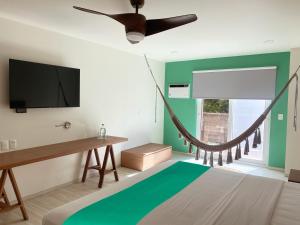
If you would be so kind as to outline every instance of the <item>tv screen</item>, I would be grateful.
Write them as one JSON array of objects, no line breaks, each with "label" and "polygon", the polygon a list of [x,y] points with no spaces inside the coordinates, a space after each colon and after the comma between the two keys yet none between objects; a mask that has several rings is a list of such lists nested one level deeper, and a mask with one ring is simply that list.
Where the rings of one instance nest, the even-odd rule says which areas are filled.
[{"label": "tv screen", "polygon": [[29,62],[13,59],[9,59],[9,76],[10,108],[44,108],[67,107],[80,107],[80,70],[72,68]]}]

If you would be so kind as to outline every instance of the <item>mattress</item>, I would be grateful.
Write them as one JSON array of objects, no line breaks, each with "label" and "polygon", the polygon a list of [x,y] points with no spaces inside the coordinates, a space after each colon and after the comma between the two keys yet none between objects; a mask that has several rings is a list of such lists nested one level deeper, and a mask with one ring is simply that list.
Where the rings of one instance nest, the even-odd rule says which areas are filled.
[{"label": "mattress", "polygon": [[[257,225],[261,224],[284,225],[299,225],[300,217],[300,184],[288,183],[272,179],[253,176],[212,168],[179,193],[168,200],[152,211],[141,220],[139,224],[142,225],[158,224],[165,225],[169,224],[176,225],[182,224],[190,225],[203,224],[207,225],[212,224],[235,225],[250,224]],[[53,210],[48,213],[43,219],[43,225],[62,225],[67,218],[82,209],[90,205],[127,188],[165,169],[175,162],[169,161],[130,178],[110,186]]]}]

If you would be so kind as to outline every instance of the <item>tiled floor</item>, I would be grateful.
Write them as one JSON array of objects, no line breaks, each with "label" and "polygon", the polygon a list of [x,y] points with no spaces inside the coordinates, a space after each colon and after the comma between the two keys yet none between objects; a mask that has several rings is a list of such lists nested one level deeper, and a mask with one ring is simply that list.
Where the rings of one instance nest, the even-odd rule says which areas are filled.
[{"label": "tiled floor", "polygon": [[[79,182],[62,187],[58,188],[57,189],[30,199],[25,201],[25,203],[30,219],[29,221],[22,221],[20,213],[18,209],[7,213],[0,214],[0,225],[41,225],[43,216],[50,210],[86,195],[94,192],[99,190],[97,187],[98,177],[93,177],[88,179],[86,183]],[[224,165],[221,169],[229,170],[251,174],[261,176],[269,177],[283,180],[287,180],[287,179],[282,172],[252,165],[236,162],[229,165]],[[184,154],[175,152],[173,156],[173,160],[178,160],[201,164],[202,160],[196,161],[194,159],[191,155]],[[138,171],[132,170],[125,168],[119,168],[119,174],[120,180],[126,179],[138,173]],[[109,186],[115,183],[112,175],[107,175],[104,186],[108,187]]]}]

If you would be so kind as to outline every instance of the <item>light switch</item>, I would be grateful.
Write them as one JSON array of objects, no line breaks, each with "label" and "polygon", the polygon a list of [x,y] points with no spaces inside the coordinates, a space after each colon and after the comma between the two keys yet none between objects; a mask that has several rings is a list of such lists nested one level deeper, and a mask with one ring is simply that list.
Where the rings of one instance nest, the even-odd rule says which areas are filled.
[{"label": "light switch", "polygon": [[11,140],[9,140],[9,149],[12,150],[16,150],[17,148],[17,140],[13,139]]},{"label": "light switch", "polygon": [[283,120],[283,114],[278,114],[278,120]]},{"label": "light switch", "polygon": [[1,142],[0,140],[1,147],[1,151],[4,152],[8,151],[9,149],[9,144],[8,140],[2,140]]}]

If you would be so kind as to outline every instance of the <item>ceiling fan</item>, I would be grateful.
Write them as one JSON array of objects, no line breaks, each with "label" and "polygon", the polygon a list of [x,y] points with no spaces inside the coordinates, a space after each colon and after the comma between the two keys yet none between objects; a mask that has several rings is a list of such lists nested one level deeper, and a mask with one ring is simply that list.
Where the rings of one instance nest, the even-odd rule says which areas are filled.
[{"label": "ceiling fan", "polygon": [[197,16],[195,14],[191,14],[173,17],[160,19],[155,19],[147,20],[145,16],[138,13],[138,10],[144,6],[144,0],[130,0],[131,5],[135,8],[135,13],[113,14],[107,14],[100,12],[80,7],[76,6],[73,6],[75,9],[90,13],[107,16],[119,22],[125,26],[126,35],[129,42],[133,44],[136,44],[143,40],[145,36],[149,36],[158,33],[180,26],[193,22],[197,20]]}]

